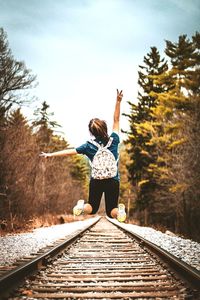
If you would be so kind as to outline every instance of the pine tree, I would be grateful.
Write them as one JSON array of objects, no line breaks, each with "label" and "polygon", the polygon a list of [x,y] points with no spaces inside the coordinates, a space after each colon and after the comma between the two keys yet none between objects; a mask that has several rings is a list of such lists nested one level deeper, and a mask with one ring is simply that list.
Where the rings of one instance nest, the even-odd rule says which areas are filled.
[{"label": "pine tree", "polygon": [[51,119],[54,115],[54,113],[48,111],[50,106],[44,101],[41,108],[37,108],[34,113],[34,115],[36,118],[33,122],[33,127],[36,132],[36,134],[39,146],[42,152],[43,151],[53,151],[51,147],[52,138],[55,128],[60,127],[61,127],[56,121]]},{"label": "pine tree", "polygon": [[[38,200],[38,207],[41,213],[56,213],[71,212],[73,207],[79,198],[83,198],[86,193],[87,170],[85,160],[79,157],[68,157],[56,158],[56,157],[45,160],[41,158],[38,162],[38,172],[36,189],[36,193]],[[49,152],[53,152],[65,149],[69,146],[68,142],[63,138],[62,138],[54,132],[57,127],[60,127],[56,121],[52,120],[54,114],[49,112],[49,105],[44,101],[41,108],[37,109],[35,112],[36,119],[33,123],[33,126],[40,151]]]},{"label": "pine tree", "polygon": [[[165,84],[169,88],[161,93],[152,93],[158,100],[158,105],[153,110],[153,116],[155,119],[154,128],[156,133],[154,139],[160,154],[160,161],[164,163],[161,168],[157,170],[157,176],[162,187],[162,196],[159,195],[159,201],[169,199],[171,208],[176,212],[176,224],[177,230],[182,230],[187,227],[185,222],[188,218],[188,212],[189,204],[186,196],[188,189],[188,171],[189,165],[185,164],[186,153],[188,153],[188,137],[186,132],[194,110],[190,86],[194,89],[194,81],[190,79],[194,76],[195,66],[197,62],[196,57],[196,47],[193,42],[188,39],[186,35],[182,35],[176,44],[166,40],[166,55],[170,58],[171,66],[170,70],[158,76],[154,80],[160,85]],[[198,87],[195,83],[195,89]]]},{"label": "pine tree", "polygon": [[128,139],[126,143],[130,144],[128,152],[131,158],[131,162],[128,167],[130,178],[137,191],[137,206],[139,209],[143,209],[147,208],[151,200],[152,193],[155,187],[155,182],[154,178],[149,170],[149,165],[153,163],[155,159],[155,148],[153,144],[149,144],[152,135],[150,122],[152,121],[151,109],[157,105],[157,97],[151,95],[151,92],[159,93],[164,90],[164,85],[157,85],[153,77],[155,75],[162,74],[168,67],[166,62],[161,57],[156,47],[152,47],[150,52],[144,58],[144,66],[140,66],[138,83],[140,87],[140,90],[138,94],[138,105],[130,103],[131,109],[130,115],[125,115],[129,118],[130,130],[128,133]]}]

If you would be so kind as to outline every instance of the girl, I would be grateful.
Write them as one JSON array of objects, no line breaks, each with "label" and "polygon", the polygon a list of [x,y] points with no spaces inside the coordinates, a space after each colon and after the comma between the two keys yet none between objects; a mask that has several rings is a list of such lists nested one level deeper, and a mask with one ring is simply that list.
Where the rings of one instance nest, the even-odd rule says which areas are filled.
[{"label": "girl", "polygon": [[[76,148],[59,151],[51,153],[46,153],[42,152],[41,155],[46,158],[49,157],[62,156],[78,154],[83,154],[87,156],[92,163],[97,152],[99,148],[104,147],[108,149],[112,154],[116,161],[116,165],[118,166],[118,158],[119,132],[120,108],[121,101],[123,97],[123,92],[117,90],[116,104],[115,105],[113,123],[113,128],[110,137],[107,132],[107,126],[106,122],[97,118],[90,120],[89,125],[89,131],[94,138],[94,140],[90,142],[89,141],[82,145]],[[88,203],[84,203],[84,200],[79,200],[73,210],[74,215],[79,215],[83,212],[87,214],[95,214],[98,210],[103,192],[105,196],[105,200],[106,212],[107,216],[113,218],[117,218],[119,222],[124,222],[126,218],[125,207],[123,203],[118,205],[119,189],[119,178],[118,167],[114,175],[112,172],[112,178],[98,179],[92,174],[90,181],[89,188],[89,198]]]}]

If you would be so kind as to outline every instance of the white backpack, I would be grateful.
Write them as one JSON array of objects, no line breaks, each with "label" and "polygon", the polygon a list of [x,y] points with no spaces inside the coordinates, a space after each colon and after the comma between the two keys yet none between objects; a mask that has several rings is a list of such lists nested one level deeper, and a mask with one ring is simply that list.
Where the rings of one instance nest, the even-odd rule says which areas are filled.
[{"label": "white backpack", "polygon": [[114,177],[117,175],[117,162],[113,154],[108,148],[112,143],[113,139],[111,136],[108,142],[105,146],[99,144],[93,140],[89,141],[93,144],[99,148],[93,158],[92,162],[90,163],[91,167],[91,177],[95,179],[106,179]]}]

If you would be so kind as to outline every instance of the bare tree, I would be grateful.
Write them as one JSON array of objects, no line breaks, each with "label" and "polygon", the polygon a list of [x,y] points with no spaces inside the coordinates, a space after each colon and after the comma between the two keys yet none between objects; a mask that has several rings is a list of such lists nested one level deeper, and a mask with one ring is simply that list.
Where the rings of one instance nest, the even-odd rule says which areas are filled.
[{"label": "bare tree", "polygon": [[14,217],[16,214],[18,218],[28,216],[33,211],[34,207],[32,207],[34,196],[34,191],[33,187],[34,179],[33,175],[35,167],[36,161],[37,147],[35,139],[25,117],[21,114],[20,109],[15,110],[9,116],[5,130],[5,136],[4,145],[1,154],[3,160],[4,174],[4,181],[5,191],[7,199],[4,199],[4,205],[0,214],[0,216],[6,218],[8,217],[8,213]]},{"label": "bare tree", "polygon": [[2,112],[2,107],[4,112],[8,111],[14,104],[21,105],[26,102],[27,97],[22,97],[22,91],[26,90],[32,87],[35,81],[36,76],[32,75],[30,70],[26,68],[25,62],[15,60],[10,49],[8,44],[7,35],[3,28],[0,28],[0,109]]}]

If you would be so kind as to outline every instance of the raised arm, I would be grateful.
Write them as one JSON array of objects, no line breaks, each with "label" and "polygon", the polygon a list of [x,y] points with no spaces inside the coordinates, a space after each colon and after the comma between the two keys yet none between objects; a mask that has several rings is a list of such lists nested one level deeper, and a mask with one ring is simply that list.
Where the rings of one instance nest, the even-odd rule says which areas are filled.
[{"label": "raised arm", "polygon": [[42,157],[48,158],[49,157],[65,156],[77,154],[77,152],[75,148],[71,148],[69,149],[63,150],[55,152],[49,153],[42,152],[40,155]]},{"label": "raised arm", "polygon": [[117,95],[115,107],[114,113],[113,126],[113,131],[117,133],[119,133],[120,125],[119,127],[120,115],[120,109],[121,101],[123,97],[123,92],[121,89],[120,93],[117,88]]}]

